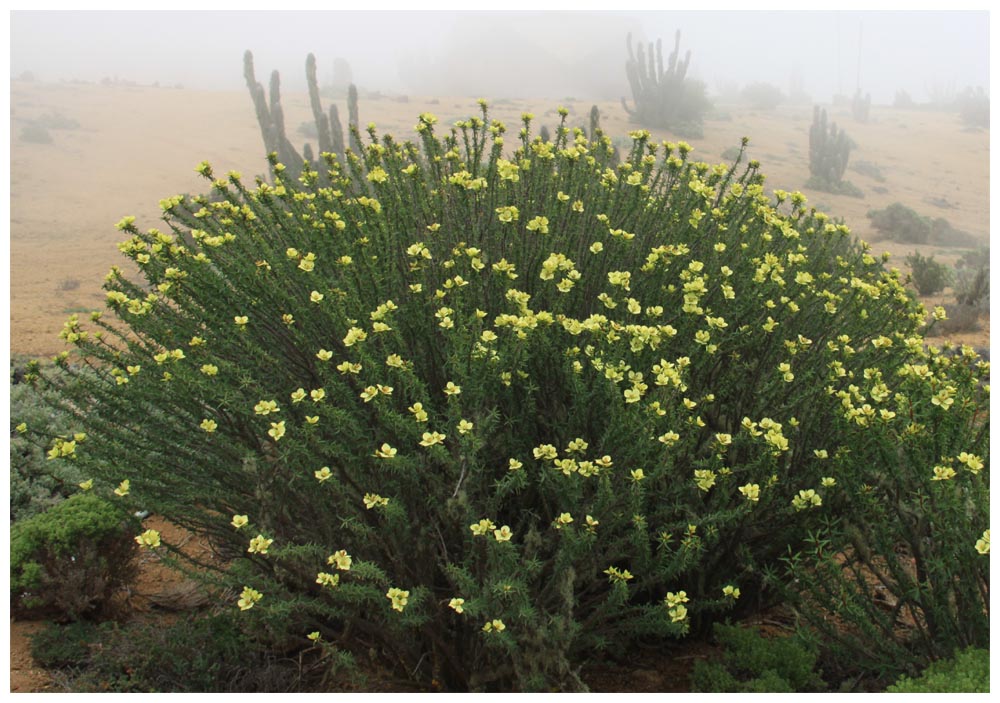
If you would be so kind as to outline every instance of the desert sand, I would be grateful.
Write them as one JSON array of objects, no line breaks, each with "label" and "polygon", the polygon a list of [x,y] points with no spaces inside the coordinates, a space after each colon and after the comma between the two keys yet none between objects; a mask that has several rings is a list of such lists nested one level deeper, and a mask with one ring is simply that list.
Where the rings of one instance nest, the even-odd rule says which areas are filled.
[{"label": "desert sand", "polygon": [[[92,84],[52,84],[12,81],[11,90],[10,348],[12,353],[46,357],[65,349],[57,334],[70,313],[103,309],[102,281],[111,266],[127,264],[115,246],[123,238],[113,225],[125,215],[134,215],[141,229],[159,226],[159,200],[175,194],[201,192],[207,184],[193,171],[198,163],[207,159],[219,174],[235,168],[247,177],[264,172],[264,148],[247,91],[209,92],[171,88]],[[957,114],[873,106],[869,123],[853,121],[848,105],[826,106],[829,114],[856,142],[850,164],[867,161],[883,172],[884,183],[849,169],[847,178],[864,192],[862,199],[811,191],[803,186],[808,178],[808,133],[812,118],[812,105],[782,105],[772,111],[755,111],[741,105],[719,105],[704,125],[704,139],[690,139],[696,159],[723,162],[722,151],[750,137],[749,156],[760,161],[770,189],[801,190],[815,207],[844,220],[859,237],[872,242],[875,252],[891,252],[891,264],[904,269],[903,256],[916,249],[951,264],[962,250],[879,242],[865,214],[898,201],[926,216],[939,217],[989,243],[989,131],[965,129]],[[421,112],[433,112],[443,125],[479,112],[475,97],[396,98],[361,94],[360,119],[400,138],[414,138],[413,126]],[[536,114],[535,127],[558,124],[557,106],[569,108],[571,126],[585,126],[592,102],[565,98],[548,100],[503,100],[491,105],[491,117],[503,119],[515,134],[523,111]],[[288,136],[299,148],[307,139],[297,132],[298,125],[312,120],[306,94],[283,94]],[[44,115],[56,115],[78,123],[74,129],[50,129],[51,143],[34,143],[23,138],[23,129]],[[603,130],[613,137],[625,137],[633,126],[619,103],[599,102]],[[979,331],[956,336],[955,341],[989,347],[989,319]],[[925,303],[953,302],[953,293],[948,290]],[[656,138],[678,140],[677,135],[653,132]]]}]

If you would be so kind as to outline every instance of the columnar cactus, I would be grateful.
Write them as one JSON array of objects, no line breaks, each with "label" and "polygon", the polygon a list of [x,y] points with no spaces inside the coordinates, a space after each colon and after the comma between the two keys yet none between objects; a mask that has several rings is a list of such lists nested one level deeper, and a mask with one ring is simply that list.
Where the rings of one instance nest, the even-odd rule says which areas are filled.
[{"label": "columnar cactus", "polygon": [[[306,144],[301,155],[294,147],[286,136],[283,112],[280,100],[280,76],[276,70],[271,74],[269,95],[265,95],[264,87],[256,80],[254,69],[252,52],[246,51],[244,55],[244,76],[252,99],[267,153],[276,153],[280,162],[293,174],[297,176],[305,163],[314,163],[321,153],[333,153],[342,158],[345,152],[343,131],[336,106],[331,104],[328,117],[323,111],[316,74],[316,62],[313,54],[309,54],[306,61],[306,75],[310,101],[318,139],[318,150],[314,151],[311,146]],[[358,115],[357,90],[352,83],[349,87],[348,103],[350,114],[352,132],[357,132]],[[360,152],[361,146],[359,137],[352,133],[352,147]]]},{"label": "columnar cactus", "polygon": [[824,183],[832,186],[841,182],[847,167],[851,145],[850,140],[844,131],[838,129],[835,123],[828,123],[826,111],[817,105],[814,109],[814,120],[810,129],[809,144],[810,161],[809,165],[812,178],[819,183]]},{"label": "columnar cactus", "polygon": [[680,30],[675,33],[675,46],[668,58],[666,70],[663,63],[662,41],[658,39],[654,45],[651,41],[645,48],[641,43],[633,52],[631,33],[627,36],[628,60],[626,64],[626,72],[632,93],[634,108],[630,108],[622,96],[621,103],[633,122],[649,127],[685,131],[692,135],[698,134],[704,113],[708,106],[703,84],[686,79],[691,56],[690,51],[686,53],[683,60],[679,59]]}]

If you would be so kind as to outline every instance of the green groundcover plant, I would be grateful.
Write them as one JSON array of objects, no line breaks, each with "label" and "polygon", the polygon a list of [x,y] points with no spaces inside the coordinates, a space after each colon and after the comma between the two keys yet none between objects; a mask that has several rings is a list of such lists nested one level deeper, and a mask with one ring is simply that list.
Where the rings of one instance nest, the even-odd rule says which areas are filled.
[{"label": "green groundcover plant", "polygon": [[[838,392],[850,393],[853,428],[907,424],[906,402],[878,384],[896,386],[896,368],[927,356],[919,333],[925,314],[880,259],[795,193],[766,194],[758,167],[695,162],[686,143],[655,143],[646,131],[633,131],[631,152],[612,168],[610,139],[561,126],[551,143],[531,136],[529,114],[513,143],[483,109],[437,136],[432,114],[418,118],[419,144],[378,136],[372,124],[361,154],[323,155],[323,166],[290,179],[272,154],[270,182],[198,168],[212,186],[209,196],[167,198],[161,204],[169,231],[140,230],[131,217],[121,220],[122,252],[138,267],[138,278],[114,268],[105,282],[111,315],[94,314],[89,329],[72,317],[62,333],[76,351],[59,356],[61,402],[76,415],[83,438],[31,436],[78,465],[92,490],[155,512],[207,536],[229,563],[217,573],[219,597],[280,636],[375,654],[404,676],[451,690],[580,689],[579,665],[602,650],[703,629],[722,614],[764,602],[761,567],[774,565],[821,523],[839,494],[856,492],[878,467],[852,463],[837,421],[846,411]],[[149,529],[139,540],[164,553],[174,548]]]}]

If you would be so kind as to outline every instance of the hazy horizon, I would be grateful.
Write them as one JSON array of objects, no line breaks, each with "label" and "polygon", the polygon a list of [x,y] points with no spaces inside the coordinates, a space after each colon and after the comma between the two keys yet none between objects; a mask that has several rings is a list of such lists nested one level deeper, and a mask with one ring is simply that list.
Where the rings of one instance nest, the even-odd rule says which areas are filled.
[{"label": "hazy horizon", "polygon": [[11,78],[28,72],[43,82],[119,80],[207,90],[243,90],[242,61],[246,49],[253,51],[258,80],[265,83],[272,69],[280,72],[284,91],[304,91],[304,60],[308,52],[316,54],[321,84],[332,82],[334,60],[341,57],[350,63],[354,82],[363,89],[402,94],[615,99],[630,95],[624,72],[627,32],[637,40],[663,39],[665,60],[676,31],[681,29],[681,53],[691,50],[690,75],[705,82],[711,94],[730,93],[754,82],[772,83],[787,95],[795,79],[814,102],[830,102],[835,95],[853,95],[858,87],[878,104],[891,104],[897,91],[904,90],[917,102],[970,87],[989,90],[989,13],[984,11],[718,11],[494,12],[416,11],[326,12],[192,11],[16,11],[11,13]]}]

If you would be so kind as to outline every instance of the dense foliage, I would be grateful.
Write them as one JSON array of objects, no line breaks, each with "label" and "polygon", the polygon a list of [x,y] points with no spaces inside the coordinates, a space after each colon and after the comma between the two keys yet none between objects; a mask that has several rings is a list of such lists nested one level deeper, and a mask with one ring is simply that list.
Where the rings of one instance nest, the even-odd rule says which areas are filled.
[{"label": "dense foliage", "polygon": [[[102,496],[152,510],[205,535],[231,563],[217,574],[223,596],[253,623],[331,647],[368,647],[404,675],[455,690],[581,688],[579,665],[602,649],[703,629],[723,612],[765,603],[762,577],[854,502],[875,499],[886,467],[868,456],[864,437],[921,436],[913,413],[944,412],[919,386],[952,388],[945,371],[899,377],[898,370],[932,362],[919,334],[925,315],[881,261],[797,193],[766,194],[755,162],[745,169],[692,161],[688,144],[655,143],[641,130],[616,168],[609,138],[560,127],[553,143],[531,137],[529,114],[511,151],[503,125],[489,119],[484,109],[438,138],[433,115],[420,115],[420,145],[370,134],[364,150],[291,178],[272,155],[271,183],[197,167],[212,185],[209,197],[171,197],[161,203],[170,232],[140,229],[125,217],[121,250],[140,270],[136,281],[114,268],[106,282],[111,317],[95,313],[91,330],[72,317],[62,335],[77,351],[60,356],[59,401],[86,433],[83,442],[23,431],[74,462]],[[956,424],[943,451],[988,463],[987,445]],[[956,548],[971,548],[966,533],[986,527],[980,512],[954,513]],[[953,484],[984,483],[967,501],[984,499],[986,470]],[[139,541],[154,550],[170,548],[148,531]],[[968,567],[985,574],[986,558]]]},{"label": "dense foliage", "polygon": [[11,525],[10,591],[13,611],[46,614],[59,619],[97,618],[112,615],[121,604],[121,591],[129,585],[135,574],[135,522],[120,507],[91,493],[78,493],[46,510]]}]

